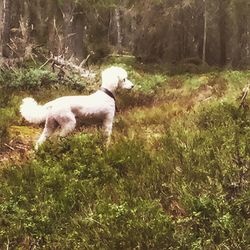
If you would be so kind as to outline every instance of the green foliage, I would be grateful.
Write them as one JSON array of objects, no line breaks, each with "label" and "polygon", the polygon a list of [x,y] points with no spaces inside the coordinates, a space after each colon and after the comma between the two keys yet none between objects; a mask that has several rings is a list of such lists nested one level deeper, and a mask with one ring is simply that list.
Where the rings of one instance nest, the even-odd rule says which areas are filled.
[{"label": "green foliage", "polygon": [[[249,201],[250,123],[249,98],[240,110],[231,97],[230,102],[215,99],[228,94],[224,91],[234,85],[236,96],[246,80],[243,73],[232,72],[197,75],[184,75],[170,78],[158,72],[154,75],[144,72],[144,68],[134,71],[133,61],[127,64],[121,61],[116,64],[126,68],[135,84],[143,86],[130,93],[118,93],[118,103],[122,110],[133,107],[132,111],[117,114],[111,145],[107,149],[103,136],[98,133],[78,134],[64,138],[53,138],[47,142],[25,162],[21,164],[10,164],[0,169],[0,248],[77,249],[239,249],[248,249],[250,245],[249,239],[250,211]],[[9,88],[1,88],[5,89],[0,99],[0,112],[3,117],[0,128],[5,131],[18,120],[17,110],[21,97],[15,97]],[[214,101],[205,102],[186,113],[185,102],[193,96],[182,93],[199,93],[199,88],[204,85],[213,86],[216,90]],[[33,79],[39,88],[33,87],[24,93],[33,92],[43,101],[67,93],[74,92],[70,86],[55,86],[56,93],[41,83],[37,74]],[[236,86],[238,79],[244,80],[242,85]],[[16,90],[25,89],[21,84]],[[28,79],[36,74],[30,73]],[[2,132],[1,139],[6,132]]]},{"label": "green foliage", "polygon": [[177,243],[173,236],[174,225],[172,219],[164,214],[164,212],[157,203],[140,199],[131,199],[131,203],[125,202],[118,204],[112,204],[104,202],[103,204],[99,204],[86,220],[88,228],[92,234],[90,233],[91,241],[96,244],[92,246],[95,248],[116,249],[132,249],[136,248],[143,249],[174,249],[174,247]]},{"label": "green foliage", "polygon": [[1,116],[0,123],[0,147],[1,147],[3,143],[7,141],[9,136],[9,129],[11,125],[19,120],[17,108],[18,98],[13,97],[13,96],[12,92],[8,91],[7,88],[1,88],[0,86],[0,93],[1,91],[0,100],[0,118]]},{"label": "green foliage", "polygon": [[240,87],[241,90],[247,84],[248,84],[250,76],[250,72],[249,70],[247,71],[227,71],[226,73],[222,73],[222,75],[230,84],[228,89],[228,93],[230,97],[236,98],[237,91]]},{"label": "green foliage", "polygon": [[138,87],[139,88],[144,92],[148,92],[154,90],[155,88],[159,87],[164,83],[166,82],[166,76],[158,74],[156,74],[152,76],[150,76],[146,74],[144,74],[143,79],[138,79],[139,84]]},{"label": "green foliage", "polygon": [[34,69],[30,68],[28,69],[24,69],[16,70],[15,72],[9,71],[2,71],[0,75],[0,86],[3,86],[9,88],[7,89],[28,90],[36,89],[42,86],[48,85],[55,82],[56,80],[56,75],[46,70]]},{"label": "green foliage", "polygon": [[173,124],[172,131],[167,135],[163,141],[165,146],[163,161],[168,163],[168,167],[174,166],[175,169],[170,186],[178,192],[178,198],[185,207],[189,214],[188,218],[180,219],[179,223],[187,224],[191,229],[190,233],[186,238],[185,244],[196,244],[196,249],[210,247],[214,245],[222,246],[231,245],[237,249],[241,249],[248,245],[249,241],[245,235],[249,229],[249,224],[244,220],[249,220],[250,208],[248,203],[249,185],[248,181],[249,175],[247,168],[250,159],[249,157],[250,153],[248,143],[250,138],[249,121],[249,111],[238,110],[235,106],[223,103],[210,106],[205,106],[191,121],[178,124]]},{"label": "green foliage", "polygon": [[158,144],[157,149],[149,149],[141,139],[123,139],[111,145],[109,149],[104,148],[102,136],[85,135],[83,134],[67,138],[55,140],[45,143],[32,159],[20,167],[15,165],[1,170],[0,236],[2,247],[9,241],[13,248],[23,245],[27,247],[33,244],[43,247],[66,249],[131,249],[135,248],[146,249],[185,249],[228,248],[243,249],[250,245],[248,237],[250,208],[249,203],[248,167],[250,151],[248,144],[250,137],[249,110],[239,110],[233,105],[224,103],[204,106],[194,114],[173,123]]},{"label": "green foliage", "polygon": [[10,127],[10,124],[12,124],[16,117],[15,111],[12,109],[0,108],[0,115],[1,119],[0,124],[0,145],[8,138],[9,134],[8,128]]},{"label": "green foliage", "polygon": [[[119,246],[123,249],[148,246],[157,248],[163,245],[170,246],[176,244],[173,238],[173,223],[171,216],[167,216],[157,202],[141,198],[132,192],[131,187],[124,182],[124,175],[120,171],[126,172],[133,178],[135,167],[138,175],[148,163],[148,159],[139,143],[132,141],[123,142],[116,145],[108,152],[103,148],[100,137],[82,135],[73,138],[54,141],[45,145],[33,160],[20,167],[16,166],[11,166],[1,172],[1,203],[0,207],[1,227],[0,236],[2,244],[6,243],[7,239],[11,239],[12,247],[16,247],[26,240],[28,245],[36,243],[40,246],[49,246],[53,248],[79,248],[86,247],[95,248],[115,249]],[[130,183],[136,188],[135,183],[132,178]],[[127,155],[123,155],[125,146],[127,150]],[[122,164],[124,169],[119,169]],[[126,192],[131,192],[129,197]]]},{"label": "green foliage", "polygon": [[38,91],[43,88],[43,90],[48,89],[53,89],[58,91],[58,89],[62,90],[62,88],[67,88],[71,90],[78,91],[84,91],[88,92],[93,91],[93,82],[83,81],[79,75],[73,74],[70,77],[59,80],[56,73],[50,72],[52,71],[33,68],[29,68],[25,69],[23,68],[15,71],[16,72],[6,70],[1,72],[0,77],[0,86],[5,88],[9,91],[20,91],[31,92]]}]

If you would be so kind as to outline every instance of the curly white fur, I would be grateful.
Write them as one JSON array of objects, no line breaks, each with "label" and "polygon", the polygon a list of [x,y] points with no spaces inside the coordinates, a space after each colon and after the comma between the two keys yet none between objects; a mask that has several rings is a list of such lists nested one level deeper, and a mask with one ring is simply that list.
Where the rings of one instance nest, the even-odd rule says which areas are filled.
[{"label": "curly white fur", "polygon": [[47,109],[45,106],[41,105],[38,104],[33,98],[29,97],[28,98],[24,98],[20,107],[20,110],[21,114],[28,122],[32,123],[39,124],[45,121],[47,116]]},{"label": "curly white fur", "polygon": [[[43,105],[39,105],[33,98],[29,97],[24,99],[20,107],[20,113],[28,122],[37,124],[45,122],[45,127],[35,146],[36,150],[59,126],[61,128],[60,135],[65,136],[74,130],[76,125],[76,119],[81,118],[81,119],[88,118],[95,118],[102,120],[105,133],[109,140],[112,130],[113,119],[115,114],[115,100],[109,95],[101,90],[99,90],[92,94],[87,96],[67,96],[58,98]],[[102,72],[102,88],[105,88],[113,94],[117,88],[132,89],[134,85],[127,78],[127,73],[123,68],[111,66],[113,67],[108,68]]]}]

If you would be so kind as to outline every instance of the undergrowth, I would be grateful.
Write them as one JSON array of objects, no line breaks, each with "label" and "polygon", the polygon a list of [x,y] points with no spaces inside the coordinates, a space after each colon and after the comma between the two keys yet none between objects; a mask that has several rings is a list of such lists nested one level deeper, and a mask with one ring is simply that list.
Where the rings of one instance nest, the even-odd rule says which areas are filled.
[{"label": "undergrowth", "polygon": [[184,119],[177,119],[164,133],[154,148],[148,146],[139,138],[124,138],[114,143],[107,149],[103,143],[102,135],[83,134],[61,139],[53,140],[43,145],[33,158],[22,165],[12,165],[1,171],[0,239],[1,247],[8,246],[14,248],[22,245],[25,249],[35,244],[41,248],[64,249],[197,249],[225,248],[248,249],[250,242],[247,236],[250,230],[249,175],[250,149],[249,110],[239,110],[233,105],[224,103],[204,107]]},{"label": "undergrowth", "polygon": [[[250,195],[249,182],[250,146],[250,124],[249,97],[240,109],[235,98],[247,81],[248,74],[216,72],[199,75],[183,75],[176,77],[170,77],[161,73],[148,77],[150,73],[145,73],[143,67],[134,71],[135,62],[130,58],[132,65],[126,65],[122,60],[115,63],[119,65],[124,65],[135,84],[142,85],[130,93],[119,93],[118,104],[123,112],[117,114],[111,145],[107,148],[101,134],[97,133],[84,134],[79,132],[66,138],[53,138],[44,144],[23,163],[10,163],[0,169],[0,249],[199,249],[248,249],[250,245],[249,237],[250,227]],[[35,84],[27,86],[20,83],[16,89],[3,86],[0,101],[1,124],[0,129],[1,140],[8,141],[8,131],[10,126],[21,123],[18,111],[18,107],[23,96],[33,94],[42,101],[67,93],[78,93],[82,92],[68,86],[57,86],[56,82],[50,86],[41,82],[40,73]],[[214,88],[212,101],[195,103],[196,97],[208,85]],[[191,98],[193,103],[191,109],[189,104]],[[237,87],[237,79],[242,81]],[[231,95],[232,85],[235,93]]]},{"label": "undergrowth", "polygon": [[0,86],[0,118],[0,149],[2,145],[2,144],[9,140],[9,129],[12,124],[18,120],[19,120],[17,107],[18,103],[18,100],[11,91],[7,91],[6,88],[1,88]]}]

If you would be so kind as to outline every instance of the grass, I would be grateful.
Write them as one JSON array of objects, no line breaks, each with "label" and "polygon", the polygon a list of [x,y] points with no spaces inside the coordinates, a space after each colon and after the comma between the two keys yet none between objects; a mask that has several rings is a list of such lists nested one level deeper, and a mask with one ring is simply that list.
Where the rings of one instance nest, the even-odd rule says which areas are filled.
[{"label": "grass", "polygon": [[[102,136],[97,130],[89,129],[87,134],[79,132],[65,138],[53,138],[44,144],[38,152],[32,152],[32,139],[41,128],[28,126],[19,119],[17,113],[10,115],[7,129],[10,137],[4,139],[7,144],[17,137],[28,145],[29,153],[24,161],[11,161],[0,170],[0,248],[19,249],[35,248],[42,249],[152,249],[248,249],[250,245],[248,236],[250,228],[249,175],[250,150],[249,146],[250,130],[249,96],[243,108],[239,109],[237,99],[249,76],[249,72],[216,72],[170,76],[159,69],[147,72],[144,64],[140,69],[134,60],[126,58],[125,62],[121,59],[111,62],[125,67],[138,87],[131,93],[117,93],[118,101],[121,112],[117,114],[110,148],[105,147]],[[7,103],[5,110],[17,110],[22,97],[34,93],[42,103],[61,94],[86,92],[90,90],[77,90],[68,86],[47,86],[27,90],[20,87],[1,103]]]}]

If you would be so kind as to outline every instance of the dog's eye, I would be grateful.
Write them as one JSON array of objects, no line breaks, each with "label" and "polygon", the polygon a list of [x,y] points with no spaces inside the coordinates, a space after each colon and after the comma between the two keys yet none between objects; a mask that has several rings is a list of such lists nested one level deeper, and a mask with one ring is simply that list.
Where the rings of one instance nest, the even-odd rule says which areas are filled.
[{"label": "dog's eye", "polygon": [[125,83],[126,79],[126,78],[124,78],[123,80]]}]

